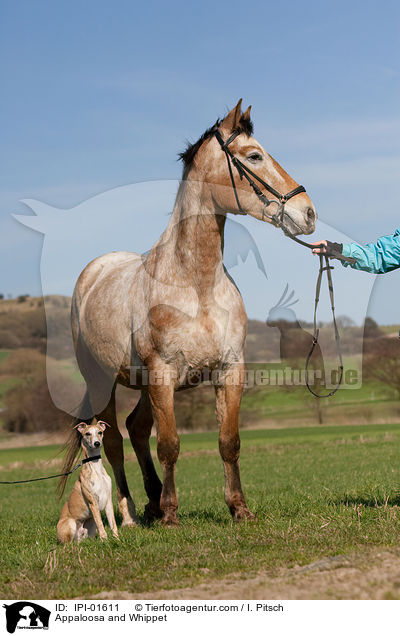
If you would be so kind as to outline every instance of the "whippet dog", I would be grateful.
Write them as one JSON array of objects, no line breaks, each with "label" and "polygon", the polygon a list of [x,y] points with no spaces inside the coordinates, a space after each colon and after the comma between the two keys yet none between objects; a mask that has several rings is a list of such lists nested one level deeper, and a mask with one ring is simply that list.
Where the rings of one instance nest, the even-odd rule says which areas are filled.
[{"label": "whippet dog", "polygon": [[107,535],[101,516],[101,511],[105,510],[108,522],[111,528],[114,537],[118,538],[118,533],[112,501],[112,486],[111,479],[103,466],[100,454],[100,450],[103,440],[103,434],[107,425],[105,422],[100,421],[93,424],[80,423],[75,426],[81,435],[81,445],[85,458],[100,457],[83,464],[79,478],[74,485],[69,498],[63,506],[57,528],[57,537],[59,542],[64,543],[77,540],[78,542],[87,537],[94,537],[98,531],[101,540],[106,539]]}]

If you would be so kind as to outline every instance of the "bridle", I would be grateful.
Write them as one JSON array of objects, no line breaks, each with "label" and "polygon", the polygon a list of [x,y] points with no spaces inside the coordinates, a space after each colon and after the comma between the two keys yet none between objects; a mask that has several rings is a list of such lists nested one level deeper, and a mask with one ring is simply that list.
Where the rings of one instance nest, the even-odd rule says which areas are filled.
[{"label": "bridle", "polygon": [[[288,231],[283,227],[282,220],[285,213],[284,207],[286,202],[298,194],[307,192],[301,184],[287,194],[282,194],[279,192],[251,170],[230,151],[229,146],[239,134],[241,134],[240,130],[234,132],[225,143],[216,127],[214,134],[226,156],[230,177],[238,208],[240,214],[247,214],[241,206],[236,186],[233,176],[232,168],[231,164],[233,164],[237,170],[241,180],[245,178],[251,186],[257,196],[264,204],[263,213],[263,220],[266,217],[273,221],[276,225],[282,227],[286,234]],[[268,199],[254,180],[254,178],[270,193],[277,199]],[[277,212],[273,215],[269,215],[265,210],[273,203],[277,204]],[[290,222],[294,223],[292,218]]]},{"label": "bridle", "polygon": [[[273,222],[276,226],[281,228],[288,237],[301,245],[311,249],[317,247],[300,239],[284,226],[283,219],[285,215],[289,217],[291,223],[301,229],[285,210],[285,205],[290,199],[299,194],[307,192],[301,184],[286,194],[282,194],[266,182],[241,161],[230,151],[229,146],[238,135],[242,134],[240,130],[235,131],[224,143],[224,141],[217,127],[212,131],[226,156],[231,181],[234,192],[239,214],[247,215],[241,206],[232,170],[232,164],[237,169],[240,179],[245,178],[264,205],[262,221],[267,218]],[[355,262],[354,258],[344,256],[336,251],[326,252],[324,253],[329,257],[351,263]],[[257,180],[275,199],[269,199],[262,191],[253,178]],[[270,214],[265,210],[272,204],[277,204],[277,209],[275,214]]]},{"label": "bridle", "polygon": [[[335,314],[333,283],[331,273],[332,267],[329,262],[329,257],[355,264],[355,258],[347,257],[334,250],[328,251],[325,245],[321,244],[325,249],[324,253],[319,255],[320,264],[316,287],[315,304],[314,303],[313,339],[311,348],[307,356],[305,368],[307,388],[314,396],[320,398],[333,396],[340,387],[343,377],[343,365],[339,331],[337,326]],[[216,126],[212,131],[226,157],[230,177],[238,209],[237,213],[247,215],[241,206],[232,170],[232,164],[236,169],[241,180],[245,178],[257,196],[264,205],[262,220],[267,218],[278,227],[282,229],[287,236],[297,243],[310,249],[314,249],[319,246],[312,245],[300,239],[286,228],[283,221],[285,215],[289,217],[291,223],[301,229],[285,210],[285,204],[296,195],[307,192],[301,184],[286,194],[282,194],[266,182],[249,168],[232,153],[229,146],[242,131],[235,130],[225,142]],[[315,348],[318,343],[319,330],[317,324],[317,312],[323,271],[326,271],[337,351],[339,362],[339,375],[336,387],[326,394],[317,394],[311,387],[309,383],[308,367]],[[268,192],[276,198],[270,200],[254,180],[254,179]],[[277,207],[275,214],[268,214],[267,208],[274,203]]]}]

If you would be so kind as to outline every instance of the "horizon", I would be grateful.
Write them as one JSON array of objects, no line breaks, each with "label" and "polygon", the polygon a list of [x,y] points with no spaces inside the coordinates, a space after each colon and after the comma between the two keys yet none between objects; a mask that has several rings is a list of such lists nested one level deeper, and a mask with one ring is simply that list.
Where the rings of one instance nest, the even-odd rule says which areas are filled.
[{"label": "horizon", "polygon": [[[71,296],[60,294],[55,294],[39,295],[37,296],[27,293],[16,296],[9,296],[1,298],[2,293],[0,291],[0,305],[2,302],[15,301],[19,304],[23,304],[30,301],[42,301],[46,302],[47,299],[56,298],[65,298],[69,301],[71,300]],[[338,322],[342,319],[346,320],[350,320],[352,324],[349,324],[344,327],[339,325],[339,329],[351,327],[362,328],[364,327],[364,323],[355,323],[350,317],[345,314],[341,314],[335,317]],[[365,320],[371,319],[376,323],[378,327],[392,327],[397,330],[400,326],[400,321],[397,323],[379,323],[369,316],[365,316]],[[262,324],[267,324],[266,320],[249,316],[247,316],[247,321],[258,322]],[[302,325],[312,325],[312,322],[301,317],[295,317]],[[332,325],[332,321],[318,321],[318,325],[321,327],[327,327]],[[295,321],[287,321],[282,318],[281,320],[289,324]],[[20,298],[25,298],[22,302]]]}]

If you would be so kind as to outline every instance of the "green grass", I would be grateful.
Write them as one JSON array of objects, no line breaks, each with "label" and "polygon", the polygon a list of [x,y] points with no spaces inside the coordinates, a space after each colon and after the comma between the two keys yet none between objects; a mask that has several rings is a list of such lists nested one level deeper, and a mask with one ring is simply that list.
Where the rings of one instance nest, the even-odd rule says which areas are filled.
[{"label": "green grass", "polygon": [[[267,426],[280,427],[293,427],[316,424],[321,413],[324,424],[346,424],[349,420],[359,424],[369,424],[386,421],[396,422],[399,417],[398,391],[376,380],[364,379],[358,387],[350,388],[342,385],[336,393],[327,400],[319,401],[320,411],[316,409],[317,403],[314,397],[308,392],[304,386],[254,386],[245,390],[242,401],[241,410],[241,420],[244,425],[250,426],[255,423],[259,425],[264,419]],[[360,370],[361,360],[356,356],[345,356],[344,361],[344,369]],[[276,370],[283,369],[285,365],[275,364],[270,367]],[[336,360],[329,360],[326,365],[334,369]]]},{"label": "green grass", "polygon": [[400,325],[396,324],[397,325],[379,325],[379,329],[385,334],[399,333],[400,329]]},{"label": "green grass", "polygon": [[[1,486],[0,541],[0,595],[4,598],[58,598],[83,597],[112,589],[136,592],[185,586],[216,579],[235,573],[249,574],[263,568],[273,571],[278,567],[309,563],[325,556],[347,553],[373,546],[398,546],[400,542],[399,529],[399,477],[400,427],[396,425],[370,425],[362,428],[354,426],[247,431],[242,432],[241,470],[243,483],[249,507],[257,514],[257,520],[237,525],[232,522],[223,500],[223,475],[215,433],[182,435],[177,477],[181,526],[177,528],[165,528],[160,525],[120,530],[120,541],[87,540],[79,545],[57,546],[55,530],[61,508],[54,495],[54,481],[14,486]],[[58,472],[58,467],[44,463],[57,455],[57,447],[0,450],[1,479],[20,479]],[[126,448],[128,477],[139,514],[143,513],[146,501],[138,466],[127,443]]]},{"label": "green grass", "polygon": [[0,349],[0,363],[1,365],[6,358],[7,358],[10,353],[10,350]]},{"label": "green grass", "polygon": [[[303,424],[308,420],[310,424],[316,424],[315,400],[304,387],[300,386],[290,388],[258,387],[244,393],[241,408],[241,416],[243,421],[260,421],[264,419],[271,419],[276,425],[279,421],[285,426],[298,426],[299,422]],[[341,389],[327,401],[322,401],[321,405],[324,416],[324,422],[337,421],[339,417],[344,422],[353,417],[362,418],[368,417],[368,422],[385,419],[390,420],[397,420],[399,414],[398,409],[399,405],[397,392],[381,383],[364,381],[361,387],[354,390]]]},{"label": "green grass", "polygon": [[[8,390],[17,384],[20,380],[18,378],[6,377],[0,380],[0,408],[4,408],[4,403],[3,399]],[[4,349],[0,349],[0,365],[4,364],[8,356],[10,355],[11,351]],[[3,369],[7,366],[4,365]]]},{"label": "green grass", "polygon": [[0,408],[4,408],[4,399],[3,399],[8,390],[9,390],[20,382],[21,381],[17,378],[13,378],[9,377],[5,378],[0,381]]}]

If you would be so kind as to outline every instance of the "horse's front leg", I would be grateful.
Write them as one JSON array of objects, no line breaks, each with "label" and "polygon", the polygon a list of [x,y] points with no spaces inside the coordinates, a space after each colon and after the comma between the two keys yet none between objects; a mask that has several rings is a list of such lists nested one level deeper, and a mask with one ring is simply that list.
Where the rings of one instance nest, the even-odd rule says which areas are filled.
[{"label": "horse's front leg", "polygon": [[[150,380],[148,392],[157,433],[157,452],[163,473],[163,481],[160,502],[160,508],[163,515],[161,521],[167,525],[179,525],[177,513],[178,503],[175,486],[175,467],[179,453],[180,444],[177,432],[174,411],[174,379],[171,374],[168,365],[161,363],[154,366],[149,364],[149,374]],[[152,373],[154,377],[153,382]]]},{"label": "horse's front leg", "polygon": [[239,465],[240,442],[239,431],[239,411],[243,389],[244,375],[244,366],[240,364],[228,369],[220,379],[220,383],[215,386],[217,419],[219,424],[219,451],[224,464],[225,484],[225,500],[234,520],[250,519],[255,517],[247,507],[241,485]]}]

